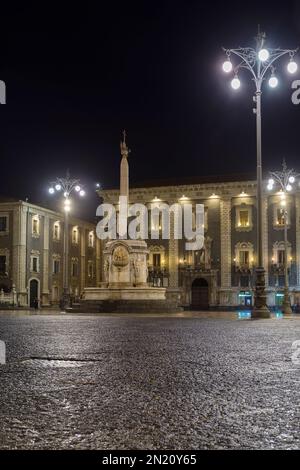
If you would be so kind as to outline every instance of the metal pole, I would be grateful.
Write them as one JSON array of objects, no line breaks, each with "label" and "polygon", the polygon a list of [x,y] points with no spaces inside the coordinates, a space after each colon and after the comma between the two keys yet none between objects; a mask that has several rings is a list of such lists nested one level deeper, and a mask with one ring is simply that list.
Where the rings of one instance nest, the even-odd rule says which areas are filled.
[{"label": "metal pole", "polygon": [[284,294],[283,309],[283,313],[289,315],[287,314],[292,314],[292,311],[289,296],[289,283],[288,262],[288,231],[287,220],[288,212],[286,208],[285,207],[284,218],[284,235],[285,257],[284,256],[285,263],[284,267],[285,281]]},{"label": "metal pole", "polygon": [[69,217],[68,212],[69,211],[65,210],[65,215],[64,220],[65,224],[64,231],[64,285],[63,289],[64,307],[68,306],[69,302],[69,290],[68,281],[69,275],[68,271],[69,265]]},{"label": "metal pole", "polygon": [[270,314],[266,304],[265,279],[265,272],[263,264],[263,231],[262,188],[262,157],[261,134],[261,81],[257,80],[256,100],[256,127],[257,149],[257,264],[256,271],[255,294],[254,308],[252,312],[252,317],[269,318]]}]

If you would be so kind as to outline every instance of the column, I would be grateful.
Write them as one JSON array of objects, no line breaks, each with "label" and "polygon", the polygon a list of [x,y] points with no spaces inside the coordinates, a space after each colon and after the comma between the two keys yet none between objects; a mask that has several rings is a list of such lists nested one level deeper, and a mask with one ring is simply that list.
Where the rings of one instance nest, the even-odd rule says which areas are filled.
[{"label": "column", "polygon": [[221,285],[220,300],[220,304],[225,306],[227,305],[231,305],[232,301],[231,296],[232,257],[231,250],[231,198],[223,198],[220,202],[220,229],[221,257]]},{"label": "column", "polygon": [[174,213],[175,212],[171,211],[170,218],[170,229],[169,252],[169,287],[172,288],[178,288],[178,240],[174,238],[174,231],[175,233],[174,226]]}]

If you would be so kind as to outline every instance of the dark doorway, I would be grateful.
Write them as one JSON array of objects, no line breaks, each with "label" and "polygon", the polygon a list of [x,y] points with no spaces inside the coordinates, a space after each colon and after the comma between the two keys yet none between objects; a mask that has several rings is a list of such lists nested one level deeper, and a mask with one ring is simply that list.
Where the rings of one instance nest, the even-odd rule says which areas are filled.
[{"label": "dark doorway", "polygon": [[33,308],[35,307],[35,300],[38,299],[38,280],[34,279],[33,278],[30,282],[30,307]]},{"label": "dark doorway", "polygon": [[198,278],[193,281],[192,285],[191,308],[194,309],[204,310],[209,308],[209,294],[208,283],[205,279],[201,278]]}]

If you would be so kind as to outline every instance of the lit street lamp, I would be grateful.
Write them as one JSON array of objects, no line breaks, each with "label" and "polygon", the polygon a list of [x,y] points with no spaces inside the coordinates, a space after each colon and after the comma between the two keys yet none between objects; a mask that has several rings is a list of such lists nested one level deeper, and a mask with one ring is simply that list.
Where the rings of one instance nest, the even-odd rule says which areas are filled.
[{"label": "lit street lamp", "polygon": [[[295,73],[297,69],[297,65],[294,60],[294,56],[297,50],[285,49],[273,49],[265,47],[266,34],[259,32],[256,38],[256,49],[251,47],[232,49],[223,49],[227,57],[223,65],[223,71],[226,73],[234,72],[234,77],[231,82],[231,85],[234,90],[239,90],[241,83],[238,74],[240,70],[246,69],[251,73],[256,89],[253,99],[256,105],[253,111],[256,115],[257,162],[257,260],[255,290],[255,304],[252,313],[252,317],[261,318],[270,318],[270,313],[266,303],[265,280],[265,270],[263,265],[263,261],[262,206],[262,162],[261,139],[261,102],[262,86],[268,74],[271,74],[268,81],[270,87],[275,88],[278,84],[278,80],[275,74],[274,63],[283,56],[289,55],[290,60],[287,66],[288,73]],[[238,60],[238,65],[234,66],[231,61],[231,56],[235,56]]]},{"label": "lit street lamp", "polygon": [[63,195],[64,207],[64,251],[63,284],[63,297],[62,295],[63,308],[69,305],[70,296],[69,295],[69,275],[68,271],[69,263],[69,213],[71,210],[71,201],[70,197],[73,192],[78,193],[81,197],[85,196],[85,192],[80,184],[80,180],[71,178],[68,170],[65,178],[56,178],[55,182],[53,182],[49,188],[49,193],[52,195],[57,192]]},{"label": "lit street lamp", "polygon": [[284,215],[284,271],[285,281],[284,290],[283,313],[286,314],[292,314],[292,312],[289,295],[289,285],[288,262],[288,218],[287,199],[286,194],[292,190],[296,179],[299,175],[295,173],[293,169],[289,170],[286,165],[285,161],[283,161],[283,165],[282,171],[270,172],[270,177],[267,187],[269,191],[272,191],[274,186],[278,187],[282,196],[281,201],[282,210]]}]

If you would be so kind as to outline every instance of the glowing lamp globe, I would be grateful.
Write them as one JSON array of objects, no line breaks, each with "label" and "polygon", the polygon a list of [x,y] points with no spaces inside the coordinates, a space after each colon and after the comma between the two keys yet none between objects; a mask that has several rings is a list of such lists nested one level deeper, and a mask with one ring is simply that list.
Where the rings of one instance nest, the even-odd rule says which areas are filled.
[{"label": "glowing lamp globe", "polygon": [[289,179],[289,183],[293,184],[295,181],[295,177],[294,176],[290,176]]},{"label": "glowing lamp globe", "polygon": [[240,87],[240,81],[236,76],[231,82],[231,86],[234,90],[238,90]]},{"label": "glowing lamp globe", "polygon": [[291,191],[292,189],[291,183],[290,185],[289,183],[286,187],[287,192],[288,191]]},{"label": "glowing lamp globe", "polygon": [[277,77],[273,76],[271,76],[269,80],[269,86],[272,88],[276,88],[278,84],[278,80]]},{"label": "glowing lamp globe", "polygon": [[290,74],[294,74],[297,71],[298,67],[297,63],[293,60],[292,60],[288,63],[287,68],[287,69]]},{"label": "glowing lamp globe", "polygon": [[54,194],[55,191],[53,187],[50,187],[49,189],[49,193],[52,194]]},{"label": "glowing lamp globe", "polygon": [[75,187],[75,191],[78,192],[80,192],[81,188],[79,185],[76,185]]},{"label": "glowing lamp globe", "polygon": [[61,185],[60,184],[56,184],[55,189],[58,191],[62,190],[61,189]]},{"label": "glowing lamp globe", "polygon": [[261,49],[258,54],[258,56],[259,60],[263,62],[267,60],[268,60],[269,56],[270,55],[268,50],[266,49]]},{"label": "glowing lamp globe", "polygon": [[226,60],[223,64],[222,66],[223,70],[225,73],[229,73],[231,72],[233,67],[231,62],[230,60]]},{"label": "glowing lamp globe", "polygon": [[84,196],[85,195],[85,191],[84,190],[80,190],[79,193],[80,196]]}]

